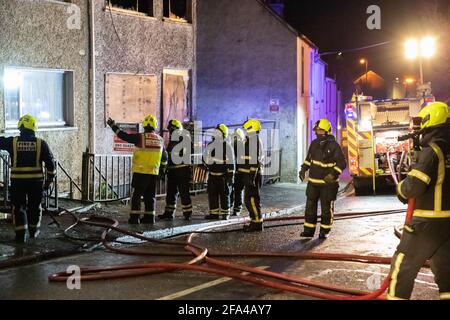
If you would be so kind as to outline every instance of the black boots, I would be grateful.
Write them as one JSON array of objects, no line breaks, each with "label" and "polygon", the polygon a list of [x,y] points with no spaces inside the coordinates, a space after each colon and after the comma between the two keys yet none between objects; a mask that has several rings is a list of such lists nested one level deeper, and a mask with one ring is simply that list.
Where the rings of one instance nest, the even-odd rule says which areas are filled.
[{"label": "black boots", "polygon": [[[314,232],[312,231],[303,231],[300,235],[300,237],[305,238],[313,238],[314,236]],[[323,231],[320,231],[319,235],[319,239],[323,240],[328,238],[328,233]]]},{"label": "black boots", "polygon": [[249,225],[244,225],[243,229],[245,233],[246,232],[258,232],[263,231],[263,222],[255,222],[251,221]]},{"label": "black boots", "polygon": [[140,219],[140,223],[143,224],[155,224],[155,215],[147,214],[143,216],[144,217]]},{"label": "black boots", "polygon": [[303,231],[302,233],[301,231],[300,237],[307,238],[313,238],[314,236],[314,231]]},{"label": "black boots", "polygon": [[319,238],[320,239],[325,240],[323,239],[327,239],[328,235],[329,234],[323,231],[320,231]]},{"label": "black boots", "polygon": [[41,232],[37,229],[33,228],[29,228],[29,231],[30,239],[34,239],[37,238],[40,233]]},{"label": "black boots", "polygon": [[140,224],[140,220],[139,215],[130,215],[130,217],[128,221],[129,224],[134,225]]},{"label": "black boots", "polygon": [[170,213],[164,212],[166,213],[158,215],[158,218],[162,220],[167,220],[171,221],[174,220],[174,215]]},{"label": "black boots", "polygon": [[222,220],[228,220],[230,216],[227,214],[223,214],[222,216]]},{"label": "black boots", "polygon": [[25,230],[17,230],[15,233],[15,242],[18,243],[25,243],[27,242],[27,238]]},{"label": "black boots", "polygon": [[183,214],[184,216],[184,220],[186,221],[190,221],[191,217],[191,214]]}]

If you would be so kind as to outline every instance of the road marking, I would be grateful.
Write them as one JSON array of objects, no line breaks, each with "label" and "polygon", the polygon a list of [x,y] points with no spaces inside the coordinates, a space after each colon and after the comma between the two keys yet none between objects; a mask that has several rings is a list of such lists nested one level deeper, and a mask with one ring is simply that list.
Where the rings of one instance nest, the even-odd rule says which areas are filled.
[{"label": "road marking", "polygon": [[[192,293],[200,291],[220,284],[225,283],[231,280],[233,280],[233,278],[226,277],[222,277],[222,278],[217,279],[191,288],[174,293],[157,299],[155,300],[172,300],[186,296]],[[266,269],[270,267],[268,266],[262,266],[260,267],[256,267],[260,269]],[[247,275],[250,273],[246,272],[242,272],[241,275]]]}]

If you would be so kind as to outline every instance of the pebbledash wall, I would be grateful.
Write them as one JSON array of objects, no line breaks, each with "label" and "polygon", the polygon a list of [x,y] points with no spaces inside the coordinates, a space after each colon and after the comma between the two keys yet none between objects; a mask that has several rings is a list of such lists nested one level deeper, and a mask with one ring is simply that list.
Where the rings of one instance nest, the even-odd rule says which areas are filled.
[{"label": "pebbledash wall", "polygon": [[277,121],[279,132],[279,141],[282,148],[281,173],[283,181],[297,181],[298,170],[306,155],[311,126],[319,116],[324,116],[325,96],[325,66],[318,56],[316,46],[304,36],[293,29],[261,0],[216,0],[199,2],[197,6],[197,69],[196,117],[210,127],[219,123],[242,123],[248,118]]},{"label": "pebbledash wall", "polygon": [[39,128],[37,135],[47,140],[55,156],[69,172],[74,173],[77,182],[80,182],[81,165],[82,157],[81,153],[89,144],[89,70],[89,42],[88,9],[87,0],[73,0],[72,2],[39,0],[34,1],[14,0],[0,0],[0,115],[0,129],[3,136],[17,135],[19,131],[12,128],[6,128],[5,119],[5,67],[23,68],[30,70],[60,70],[69,71],[73,76],[70,86],[73,103],[71,103],[65,117],[66,125],[62,127],[44,128]]},{"label": "pebbledash wall", "polygon": [[152,94],[156,95],[156,102],[157,108],[162,108],[162,93],[163,73],[166,69],[188,71],[192,74],[190,81],[194,82],[195,72],[193,72],[194,62],[194,37],[195,11],[196,1],[192,0],[193,13],[191,22],[182,22],[163,17],[163,0],[153,0],[153,17],[135,15],[132,11],[126,12],[110,11],[106,1],[95,1],[94,13],[95,19],[94,26],[95,32],[95,125],[95,153],[113,153],[113,132],[106,126],[105,85],[105,77],[107,73],[120,73],[136,75],[155,75],[157,79],[157,86]]}]

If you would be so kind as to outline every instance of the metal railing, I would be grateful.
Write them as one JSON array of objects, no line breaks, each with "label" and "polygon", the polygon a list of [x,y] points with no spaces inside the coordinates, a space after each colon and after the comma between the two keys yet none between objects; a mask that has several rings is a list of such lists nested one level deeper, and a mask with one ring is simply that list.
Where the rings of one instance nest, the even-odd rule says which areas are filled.
[{"label": "metal railing", "polygon": [[10,174],[10,158],[9,154],[5,151],[0,151],[0,168],[1,172],[0,179],[1,177],[0,185],[1,189],[0,190],[0,194],[2,205],[3,207],[7,208],[9,205],[9,196]]},{"label": "metal railing", "polygon": [[131,173],[132,155],[100,155],[92,154],[88,152],[84,152],[82,162],[82,200],[87,201],[99,202],[121,200],[129,199],[131,193],[132,171]]},{"label": "metal railing", "polygon": [[[83,154],[82,185],[82,197],[83,201],[100,202],[127,200],[131,197],[132,169],[132,155],[97,155],[86,152]],[[205,186],[206,178],[206,169],[201,165],[194,165],[190,191],[195,194],[206,190]],[[167,184],[166,179],[162,180],[158,178],[156,189],[156,197],[161,198],[166,196]]]}]

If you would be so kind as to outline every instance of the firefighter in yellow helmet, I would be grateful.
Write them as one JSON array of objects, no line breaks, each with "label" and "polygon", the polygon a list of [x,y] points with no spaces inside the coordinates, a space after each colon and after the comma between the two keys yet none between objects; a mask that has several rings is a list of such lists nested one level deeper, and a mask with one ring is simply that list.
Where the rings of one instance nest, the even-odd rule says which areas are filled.
[{"label": "firefighter in yellow helmet", "polygon": [[[243,205],[243,197],[244,185],[243,174],[237,171],[236,172],[233,187],[231,193],[231,202],[233,209],[232,216],[239,216],[241,213]],[[236,168],[238,165],[238,155],[244,153],[244,149],[245,135],[242,129],[237,128],[233,134],[231,140],[234,151],[235,160],[236,164]]]},{"label": "firefighter in yellow helmet", "polygon": [[[158,176],[164,176],[165,168],[167,164],[167,154],[162,137],[155,132],[157,128],[157,119],[152,115],[147,115],[142,123],[145,133],[129,134],[121,130],[110,117],[107,123],[119,138],[135,145],[136,147],[133,154],[132,169],[133,174],[132,181],[132,186],[131,209],[129,221],[130,224],[155,224],[156,187]],[[145,210],[141,220],[141,198],[144,197]]]},{"label": "firefighter in yellow helmet", "polygon": [[396,300],[401,299],[409,299],[413,289],[415,279],[419,271],[426,261],[430,260],[436,283],[438,284],[441,299],[450,299],[450,199],[449,195],[450,185],[450,126],[447,122],[449,115],[448,105],[441,102],[435,102],[423,108],[418,115],[421,119],[421,137],[420,144],[422,149],[418,152],[417,161],[412,167],[406,178],[398,184],[397,191],[399,199],[406,203],[408,198],[415,198],[415,206],[411,222],[404,226],[402,238],[392,261],[391,272],[392,276],[388,292],[388,299]]},{"label": "firefighter in yellow helmet", "polygon": [[263,219],[261,211],[260,194],[260,189],[262,185],[262,162],[264,151],[259,135],[261,130],[261,124],[259,120],[255,119],[248,119],[243,125],[243,127],[246,131],[246,137],[244,142],[243,153],[238,154],[237,167],[237,171],[244,187],[244,202],[251,219],[250,224],[244,226],[244,232],[252,232],[263,231]]},{"label": "firefighter in yellow helmet", "polygon": [[324,240],[329,233],[333,224],[334,202],[336,200],[339,187],[338,180],[339,176],[346,167],[346,160],[340,147],[332,133],[332,127],[329,121],[325,119],[320,119],[315,125],[313,129],[317,137],[310,145],[306,158],[299,174],[300,179],[303,181],[308,170],[309,170],[309,178],[306,193],[307,199],[305,211],[305,217],[304,230],[301,234],[301,237],[310,238],[314,236],[316,228],[318,204],[319,200],[321,205],[321,222],[319,238]]},{"label": "firefighter in yellow helmet", "polygon": [[205,216],[205,219],[212,220],[217,220],[221,218],[227,220],[230,215],[230,198],[231,188],[234,180],[235,166],[233,149],[227,140],[228,134],[228,127],[223,124],[218,124],[213,135],[213,139],[206,148],[204,156],[204,162],[208,169],[209,173],[207,185],[209,204],[209,214]]},{"label": "firefighter in yellow helmet", "polygon": [[[41,221],[41,205],[43,194],[43,190],[49,189],[55,174],[55,165],[52,153],[46,141],[35,136],[37,128],[37,121],[32,115],[23,115],[18,122],[18,128],[20,131],[20,136],[16,137],[0,137],[0,149],[8,151],[11,157],[11,200],[16,242],[22,243],[27,241],[27,236],[26,232],[28,228],[29,237],[33,239],[38,235]],[[46,177],[44,177],[43,163],[45,164],[46,172]]]},{"label": "firefighter in yellow helmet", "polygon": [[159,219],[173,220],[174,218],[177,202],[178,194],[180,195],[183,215],[185,220],[190,220],[193,209],[190,193],[191,167],[191,158],[192,142],[188,131],[183,129],[182,123],[177,119],[170,120],[167,128],[170,136],[170,140],[167,147],[168,157],[167,180],[166,205],[164,214],[158,215]]}]

